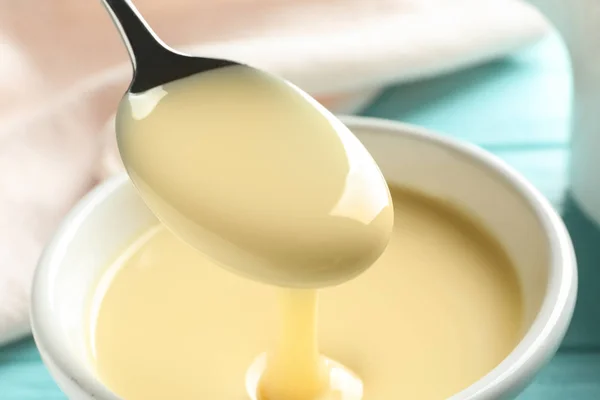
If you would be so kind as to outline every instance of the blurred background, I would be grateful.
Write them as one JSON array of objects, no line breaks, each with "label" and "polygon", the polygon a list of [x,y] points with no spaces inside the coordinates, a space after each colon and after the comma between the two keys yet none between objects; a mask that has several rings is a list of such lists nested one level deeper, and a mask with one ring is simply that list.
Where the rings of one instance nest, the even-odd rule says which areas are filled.
[{"label": "blurred background", "polygon": [[[419,125],[477,144],[499,156],[529,178],[560,210],[574,238],[580,265],[580,303],[562,351],[521,399],[600,399],[600,319],[599,296],[591,282],[598,281],[600,232],[573,203],[568,194],[566,178],[568,151],[571,91],[570,65],[560,37],[534,8],[518,0],[169,0],[138,0],[134,2],[162,39],[174,48],[200,55],[219,56],[245,62],[281,75],[305,89],[333,111],[397,120]],[[114,143],[113,112],[131,77],[127,54],[100,0],[0,0],[0,400],[64,399],[43,366],[29,334],[28,312],[30,279],[41,249],[66,211],[94,185],[121,170]]]}]

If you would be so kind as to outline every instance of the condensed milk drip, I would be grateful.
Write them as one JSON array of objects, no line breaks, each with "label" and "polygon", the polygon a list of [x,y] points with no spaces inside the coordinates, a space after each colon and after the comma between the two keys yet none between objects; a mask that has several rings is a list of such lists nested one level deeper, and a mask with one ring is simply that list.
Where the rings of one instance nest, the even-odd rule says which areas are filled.
[{"label": "condensed milk drip", "polygon": [[318,346],[317,315],[317,290],[284,290],[279,293],[280,321],[275,346],[271,351],[256,360],[248,374],[248,380],[260,379],[247,382],[248,393],[256,393],[256,400],[274,400],[278,399],[295,400],[317,399],[322,400],[361,400],[363,393],[363,385],[361,380],[343,366],[321,355]]}]

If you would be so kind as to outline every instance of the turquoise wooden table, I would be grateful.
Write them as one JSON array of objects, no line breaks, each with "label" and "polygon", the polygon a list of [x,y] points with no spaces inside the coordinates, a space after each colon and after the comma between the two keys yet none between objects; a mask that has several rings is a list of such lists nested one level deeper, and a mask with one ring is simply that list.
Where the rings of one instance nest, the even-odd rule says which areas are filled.
[{"label": "turquoise wooden table", "polygon": [[[567,195],[565,170],[568,154],[568,125],[571,88],[568,62],[563,47],[557,37],[550,37],[542,43],[508,58],[466,71],[428,81],[391,88],[363,113],[367,115],[394,119],[425,126],[445,134],[474,142],[498,155],[525,175],[560,209],[575,242],[580,271],[580,293],[573,323],[561,350],[530,387],[520,396],[518,400],[600,400],[600,231],[584,217]],[[52,400],[65,398],[53,382],[43,365],[32,341],[26,340],[0,350],[0,400]]]}]

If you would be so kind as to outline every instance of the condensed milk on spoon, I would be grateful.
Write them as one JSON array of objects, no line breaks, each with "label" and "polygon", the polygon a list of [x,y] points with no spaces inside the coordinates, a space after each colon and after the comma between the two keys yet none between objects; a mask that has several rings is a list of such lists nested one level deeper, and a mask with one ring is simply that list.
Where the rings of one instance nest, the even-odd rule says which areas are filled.
[{"label": "condensed milk on spoon", "polygon": [[379,257],[387,245],[393,225],[393,210],[386,182],[371,156],[354,135],[337,119],[310,97],[289,83],[262,72],[243,66],[230,66],[173,82],[140,94],[127,94],[120,105],[117,117],[118,143],[122,158],[130,176],[151,208],[163,222],[181,237],[228,269],[249,278],[286,287],[315,288],[342,283],[364,271]]}]

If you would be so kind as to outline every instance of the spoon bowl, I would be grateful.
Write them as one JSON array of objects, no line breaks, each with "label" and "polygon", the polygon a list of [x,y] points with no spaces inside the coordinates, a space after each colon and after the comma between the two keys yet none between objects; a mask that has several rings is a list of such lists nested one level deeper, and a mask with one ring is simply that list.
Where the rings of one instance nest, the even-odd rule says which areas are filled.
[{"label": "spoon bowl", "polygon": [[116,123],[118,148],[127,171],[143,199],[163,223],[178,236],[224,267],[247,278],[283,287],[316,288],[340,284],[355,277],[371,266],[384,251],[391,236],[393,221],[393,209],[387,184],[371,155],[350,130],[325,108],[293,84],[263,71],[231,61],[187,56],[173,51],[160,41],[128,0],[104,0],[128,48],[134,70],[134,78],[118,109]]}]

